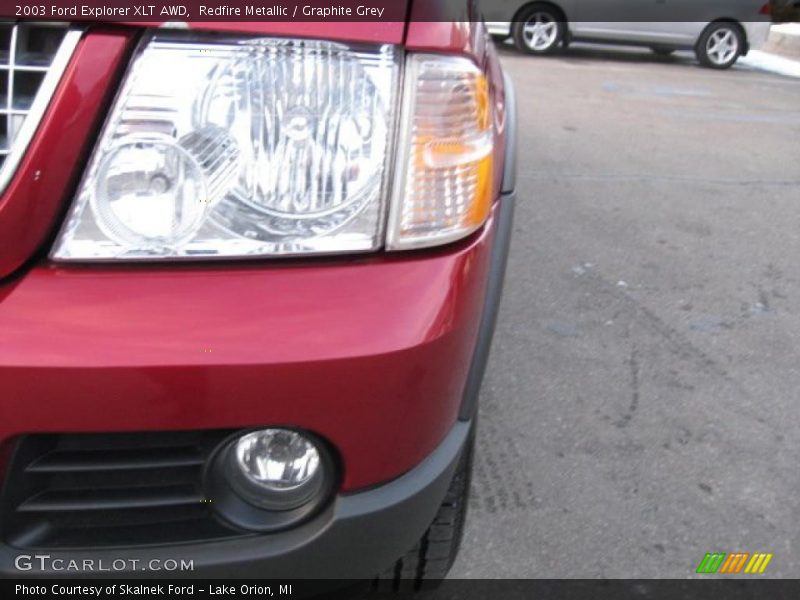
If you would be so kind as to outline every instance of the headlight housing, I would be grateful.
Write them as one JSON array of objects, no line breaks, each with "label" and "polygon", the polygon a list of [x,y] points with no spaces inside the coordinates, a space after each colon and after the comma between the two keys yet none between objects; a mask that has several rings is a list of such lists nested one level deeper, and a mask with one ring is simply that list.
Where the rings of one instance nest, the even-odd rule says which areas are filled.
[{"label": "headlight housing", "polygon": [[50,256],[56,260],[86,261],[232,258],[376,251],[381,247],[401,249],[440,244],[465,236],[486,221],[490,205],[493,132],[488,87],[481,71],[467,58],[408,55],[402,117],[400,113],[401,50],[393,46],[354,46],[314,40],[263,38],[232,41],[218,38],[198,39],[160,33],[151,37],[134,59],[96,147],[67,218]]}]

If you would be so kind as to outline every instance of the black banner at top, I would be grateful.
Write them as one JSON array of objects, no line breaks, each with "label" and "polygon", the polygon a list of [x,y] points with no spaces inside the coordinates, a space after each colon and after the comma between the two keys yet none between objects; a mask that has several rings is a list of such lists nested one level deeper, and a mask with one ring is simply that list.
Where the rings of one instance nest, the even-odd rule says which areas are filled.
[{"label": "black banner at top", "polygon": [[[524,19],[530,0],[0,0],[0,19],[26,19],[30,18],[65,21],[90,21],[152,23],[176,22],[305,22],[364,22],[461,21],[483,19],[489,22],[507,22]],[[555,7],[566,22],[708,22],[720,19],[728,19],[744,22],[770,20],[771,3],[766,0],[552,0],[548,3]]]}]

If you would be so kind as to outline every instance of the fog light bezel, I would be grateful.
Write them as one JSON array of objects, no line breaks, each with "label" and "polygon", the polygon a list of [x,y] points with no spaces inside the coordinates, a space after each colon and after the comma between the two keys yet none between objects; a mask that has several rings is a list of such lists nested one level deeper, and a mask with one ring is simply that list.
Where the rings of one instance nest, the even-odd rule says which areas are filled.
[{"label": "fog light bezel", "polygon": [[[317,514],[326,506],[330,506],[330,501],[338,487],[340,470],[331,446],[317,435],[301,429],[292,427],[270,426],[237,431],[222,442],[213,453],[207,465],[204,481],[206,500],[217,515],[232,525],[241,529],[262,533],[275,532],[295,526]],[[286,430],[301,435],[314,445],[319,455],[320,463],[318,469],[319,476],[310,494],[294,495],[293,502],[282,508],[279,504],[252,497],[254,490],[247,491],[241,480],[246,477],[235,463],[235,450],[238,441],[248,435],[268,429]]]}]

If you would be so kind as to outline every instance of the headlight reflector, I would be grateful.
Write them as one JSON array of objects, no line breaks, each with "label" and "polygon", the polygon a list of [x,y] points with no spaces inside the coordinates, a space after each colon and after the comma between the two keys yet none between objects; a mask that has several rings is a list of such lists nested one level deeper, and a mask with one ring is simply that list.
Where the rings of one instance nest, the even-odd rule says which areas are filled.
[{"label": "headlight reflector", "polygon": [[397,52],[392,45],[365,48],[320,41],[261,39],[233,42],[193,42],[156,35],[136,57],[99,142],[52,257],[56,259],[135,259],[280,255],[373,250],[381,246],[386,167],[394,129],[398,68]]},{"label": "headlight reflector", "polygon": [[[196,132],[178,141],[166,136],[130,136],[107,152],[98,165],[98,175],[89,194],[90,205],[98,226],[107,237],[123,246],[128,245],[167,251],[172,247],[182,244],[196,234],[206,215],[211,199],[220,193],[219,171],[227,172],[228,180],[236,164],[238,153],[230,144],[226,145],[202,132]],[[195,155],[196,149],[212,157]]]}]

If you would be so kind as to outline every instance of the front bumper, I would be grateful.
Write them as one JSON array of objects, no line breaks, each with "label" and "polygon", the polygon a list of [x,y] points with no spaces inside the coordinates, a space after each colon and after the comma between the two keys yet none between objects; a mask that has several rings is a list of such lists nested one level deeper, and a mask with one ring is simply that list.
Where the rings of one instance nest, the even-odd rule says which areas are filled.
[{"label": "front bumper", "polygon": [[496,220],[494,216],[485,228],[468,240],[441,250],[395,256],[379,255],[355,259],[320,261],[178,267],[36,267],[16,281],[0,284],[0,445],[20,435],[40,433],[125,432],[238,429],[272,426],[298,427],[315,433],[337,449],[343,466],[342,491],[350,492],[390,481],[415,467],[439,445],[459,416],[483,307]]},{"label": "front bumper", "polygon": [[[392,482],[364,492],[340,496],[322,513],[312,520],[298,527],[281,533],[222,541],[166,547],[116,548],[97,550],[43,551],[21,550],[0,544],[0,577],[127,576],[152,576],[224,578],[255,577],[266,579],[370,579],[414,545],[433,519],[444,497],[469,434],[470,422],[458,422],[438,447],[421,464]],[[171,569],[173,564],[186,566],[183,570]]]},{"label": "front bumper", "polygon": [[[114,269],[37,267],[20,279],[0,286],[0,413],[0,481],[4,454],[18,436],[41,433],[141,432],[292,426],[312,431],[337,449],[342,481],[338,495],[313,519],[283,532],[224,540],[182,543],[75,547],[66,550],[0,542],[0,576],[82,575],[64,566],[92,564],[95,570],[83,574],[368,579],[392,563],[421,537],[441,503],[468,431],[489,344],[511,224],[513,193],[503,195],[486,227],[468,240],[442,250],[392,257],[370,257],[312,267],[291,261],[266,270],[261,266]],[[191,564],[193,570],[163,573],[146,568],[170,560]],[[44,554],[49,557],[43,565],[32,558]]]},{"label": "front bumper", "polygon": [[[257,269],[238,268],[235,276],[221,269],[177,276],[172,270],[130,269],[127,277],[101,269],[35,269],[28,277],[0,289],[0,322],[3,337],[17,342],[17,353],[0,344],[0,377],[3,383],[0,460],[18,435],[38,433],[111,432],[286,425],[313,430],[338,450],[343,484],[334,499],[310,520],[282,532],[199,542],[99,547],[91,545],[64,549],[0,543],[0,577],[130,576],[370,579],[412,547],[432,521],[442,501],[467,438],[494,325],[515,197],[504,193],[486,229],[448,251],[422,254],[399,261],[367,259],[344,266],[327,265],[319,270],[287,265],[265,276]],[[303,317],[283,322],[298,335],[319,337],[316,344],[288,337],[280,352],[275,351],[277,318],[252,312],[245,293],[288,285],[283,278],[301,277],[312,289],[327,288],[330,312],[355,282],[342,275],[351,270],[374,276],[367,289],[375,304],[352,299],[361,309],[339,310],[339,316],[351,315],[346,327],[334,318],[329,328],[316,330],[319,307],[312,311],[301,293]],[[275,341],[260,348],[240,325],[231,337],[223,335],[234,319],[187,327],[187,320],[209,315],[214,294],[241,298],[246,311],[234,320],[267,319],[275,326],[255,328]],[[190,306],[182,308],[181,328],[172,327],[165,314],[177,319],[180,307],[170,302],[187,280],[207,281],[222,280],[196,301],[194,318]],[[367,356],[326,338],[326,332],[336,340],[357,339],[373,351]],[[252,360],[266,355],[297,363],[273,365]],[[223,359],[240,344],[239,364],[229,365]],[[285,295],[258,295],[263,303],[286,302]],[[345,354],[348,350],[357,356],[321,360],[320,352]],[[339,270],[339,289],[326,276],[330,269]],[[81,340],[81,328],[106,334]],[[190,570],[164,570],[168,564],[191,564]],[[108,301],[120,285],[127,289],[114,304]],[[204,344],[199,335],[206,330],[218,343]],[[50,291],[65,285],[73,292],[53,296]],[[384,354],[378,350],[389,342],[399,347]],[[111,287],[82,285],[107,280]],[[162,347],[142,343],[159,337]],[[170,358],[187,364],[160,365]],[[139,336],[111,334],[139,330]],[[120,313],[136,318],[117,322]],[[229,289],[239,276],[246,282]],[[141,285],[141,279],[158,284],[153,287]],[[93,321],[87,308],[97,306]],[[248,352],[253,365],[240,359]],[[49,315],[42,306],[56,307]],[[212,353],[199,351],[207,344]]]}]

